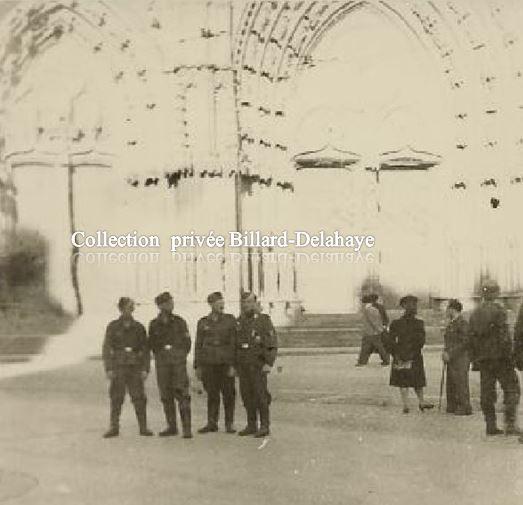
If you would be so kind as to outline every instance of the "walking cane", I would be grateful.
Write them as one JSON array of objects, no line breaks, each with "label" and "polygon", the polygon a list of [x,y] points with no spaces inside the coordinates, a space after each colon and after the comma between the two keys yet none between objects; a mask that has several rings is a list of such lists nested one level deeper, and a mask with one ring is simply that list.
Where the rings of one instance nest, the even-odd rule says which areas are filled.
[{"label": "walking cane", "polygon": [[443,361],[440,387],[439,400],[438,411],[441,411],[442,402],[443,392],[445,381],[445,375],[447,364]]}]

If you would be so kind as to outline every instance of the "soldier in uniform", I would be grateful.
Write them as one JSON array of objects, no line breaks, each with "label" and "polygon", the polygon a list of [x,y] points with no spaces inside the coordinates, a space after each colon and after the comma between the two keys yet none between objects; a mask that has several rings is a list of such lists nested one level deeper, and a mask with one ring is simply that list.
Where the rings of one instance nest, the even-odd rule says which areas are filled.
[{"label": "soldier in uniform", "polygon": [[[266,436],[270,433],[269,427],[270,423],[269,406],[272,399],[267,388],[267,375],[271,371],[277,355],[277,337],[269,315],[261,313],[256,297],[253,293],[243,293],[242,298],[242,313],[238,319],[237,328],[236,359],[236,366],[239,376],[240,392],[247,415],[247,425],[245,429],[239,432],[239,436],[254,435],[259,438]],[[260,425],[258,430],[258,415],[259,417]]]},{"label": "soldier in uniform", "polygon": [[497,427],[495,407],[497,396],[495,383],[499,382],[504,394],[505,414],[505,434],[510,435],[522,435],[516,423],[516,413],[520,395],[519,381],[514,366],[512,343],[508,330],[506,310],[495,300],[499,293],[499,287],[495,281],[487,280],[482,285],[482,303],[472,312],[469,323],[471,355],[472,361],[476,363],[480,372],[481,406],[485,418],[487,435],[496,435],[504,433]]},{"label": "soldier in uniform", "polygon": [[469,381],[468,375],[470,366],[470,361],[468,349],[468,341],[469,335],[468,324],[462,315],[462,304],[457,300],[454,299],[449,301],[447,308],[447,314],[449,321],[444,334],[444,340],[445,344],[442,358],[447,367],[448,372],[447,377],[447,386],[446,390],[447,398],[447,413],[451,413],[457,415],[472,415],[472,409],[470,404]]},{"label": "soldier in uniform", "polygon": [[[520,308],[514,330],[514,350],[515,366],[519,371],[523,371],[523,303]],[[519,442],[523,444],[523,435],[519,437]]]},{"label": "soldier in uniform", "polygon": [[220,401],[220,392],[223,399],[225,418],[225,431],[232,434],[236,432],[233,426],[234,420],[235,398],[235,378],[234,361],[236,338],[236,320],[233,315],[224,313],[224,301],[221,292],[214,292],[207,297],[207,301],[211,308],[211,313],[198,321],[197,328],[197,333],[195,345],[194,366],[197,376],[203,383],[207,396],[207,425],[197,431],[201,433],[218,432],[218,424]]},{"label": "soldier in uniform", "polygon": [[160,311],[159,315],[149,323],[149,346],[155,357],[158,387],[167,423],[167,428],[158,434],[162,437],[178,435],[175,400],[177,401],[181,420],[184,438],[192,438],[191,425],[191,399],[189,391],[189,380],[186,365],[187,358],[191,345],[191,341],[187,325],[184,319],[172,313],[174,306],[173,298],[167,291],[156,296],[155,301]]},{"label": "soldier in uniform", "polygon": [[103,359],[105,371],[110,383],[109,391],[110,399],[110,429],[104,434],[104,438],[111,438],[119,435],[119,421],[126,390],[128,391],[134,406],[141,436],[150,436],[154,434],[147,428],[146,407],[146,398],[144,390],[144,382],[150,370],[150,354],[147,343],[146,332],[144,326],[133,318],[134,304],[133,300],[127,297],[121,297],[118,303],[118,308],[121,314],[120,318],[111,321],[107,327],[103,347]]}]

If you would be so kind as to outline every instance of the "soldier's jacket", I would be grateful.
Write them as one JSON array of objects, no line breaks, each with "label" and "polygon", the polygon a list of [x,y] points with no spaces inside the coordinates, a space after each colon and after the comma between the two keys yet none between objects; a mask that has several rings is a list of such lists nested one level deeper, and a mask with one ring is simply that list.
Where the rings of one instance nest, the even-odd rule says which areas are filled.
[{"label": "soldier's jacket", "polygon": [[185,364],[187,356],[191,347],[191,340],[187,325],[184,319],[174,314],[169,314],[165,323],[160,315],[152,320],[149,325],[149,347],[153,351],[157,366],[175,364]]},{"label": "soldier's jacket", "polygon": [[523,370],[523,303],[520,308],[514,330],[514,355],[517,366],[519,370]]},{"label": "soldier's jacket", "polygon": [[202,365],[234,364],[236,336],[236,320],[234,316],[230,314],[224,314],[216,315],[210,314],[198,320],[194,356],[194,369]]},{"label": "soldier's jacket", "polygon": [[150,368],[150,352],[148,347],[145,326],[131,318],[129,327],[125,327],[124,320],[121,316],[120,318],[112,321],[108,324],[103,345],[103,355],[104,367],[106,371],[111,371],[118,367],[127,366],[138,366],[143,370],[148,372]]},{"label": "soldier's jacket", "polygon": [[237,365],[246,364],[258,365],[261,367],[265,364],[272,366],[275,361],[277,353],[277,336],[270,317],[267,314],[255,313],[251,315],[242,314],[237,321],[236,352],[235,360]]},{"label": "soldier's jacket", "polygon": [[508,329],[506,310],[498,303],[491,301],[485,301],[471,313],[469,324],[469,330],[471,357],[472,361],[479,361],[493,359],[512,359],[512,343]]},{"label": "soldier's jacket", "polygon": [[469,331],[467,322],[460,314],[456,319],[450,321],[445,330],[444,336],[445,350],[449,355],[451,361],[467,353],[469,345]]}]

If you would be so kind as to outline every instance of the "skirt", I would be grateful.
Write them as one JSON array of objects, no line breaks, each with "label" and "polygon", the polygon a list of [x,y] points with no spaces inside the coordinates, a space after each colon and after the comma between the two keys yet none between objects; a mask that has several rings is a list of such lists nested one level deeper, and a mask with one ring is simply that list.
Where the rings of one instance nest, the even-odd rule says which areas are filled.
[{"label": "skirt", "polygon": [[423,359],[423,355],[417,355],[412,361],[411,368],[396,369],[394,366],[394,362],[398,360],[393,360],[390,377],[390,385],[395,387],[408,388],[422,388],[426,386],[426,378]]}]

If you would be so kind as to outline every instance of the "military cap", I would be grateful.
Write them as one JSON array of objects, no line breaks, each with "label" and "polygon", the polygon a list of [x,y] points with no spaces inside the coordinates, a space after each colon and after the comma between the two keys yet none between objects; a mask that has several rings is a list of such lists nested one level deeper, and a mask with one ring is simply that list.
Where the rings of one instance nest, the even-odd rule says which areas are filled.
[{"label": "military cap", "polygon": [[155,297],[155,302],[158,306],[159,305],[166,302],[170,300],[172,300],[172,295],[168,292],[163,292]]},{"label": "military cap", "polygon": [[481,289],[482,293],[486,294],[489,293],[499,293],[500,289],[498,284],[495,280],[491,279],[485,279],[481,284]]},{"label": "military cap", "polygon": [[399,305],[403,307],[407,304],[410,303],[416,303],[418,302],[418,298],[416,296],[412,295],[409,294],[401,298],[399,302]]},{"label": "military cap", "polygon": [[221,292],[214,292],[210,294],[209,294],[207,298],[207,302],[210,304],[212,304],[218,300],[222,300],[223,298],[223,296]]},{"label": "military cap", "polygon": [[124,296],[126,297],[120,297],[117,304],[119,310],[121,310],[127,306],[128,304],[133,302],[133,301],[130,297]]}]

